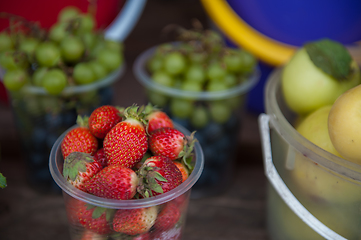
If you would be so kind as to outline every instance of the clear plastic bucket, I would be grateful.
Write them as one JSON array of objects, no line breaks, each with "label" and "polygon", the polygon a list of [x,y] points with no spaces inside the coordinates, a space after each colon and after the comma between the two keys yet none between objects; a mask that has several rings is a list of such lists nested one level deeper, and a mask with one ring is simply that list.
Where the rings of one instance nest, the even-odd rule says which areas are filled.
[{"label": "clear plastic bucket", "polygon": [[[219,194],[226,190],[225,186],[232,180],[239,134],[241,125],[244,107],[244,100],[246,95],[258,82],[260,75],[258,68],[242,83],[228,90],[223,91],[203,92],[186,91],[174,88],[167,87],[154,82],[151,78],[146,68],[147,61],[153,54],[157,46],[155,46],[142,53],[136,60],[133,67],[133,71],[137,79],[145,88],[149,102],[161,108],[175,121],[191,131],[196,131],[195,135],[201,144],[204,153],[205,163],[204,171],[200,179],[194,187],[192,193],[192,198],[199,198]],[[201,126],[193,118],[195,111],[199,111],[199,107],[206,110],[209,117],[208,122]],[[171,105],[177,101],[184,103],[191,107],[191,112],[184,116],[180,116],[181,112],[176,113],[177,110]],[[226,119],[217,119],[217,115],[212,113],[212,109],[219,108],[225,110],[228,115]]]},{"label": "clear plastic bucket", "polygon": [[60,192],[58,187],[54,185],[48,169],[48,160],[51,149],[57,138],[65,131],[75,123],[78,115],[89,115],[96,108],[102,105],[112,104],[113,96],[113,83],[121,78],[125,70],[125,65],[123,65],[103,79],[101,79],[91,84],[65,88],[60,95],[49,95],[42,87],[25,86],[18,92],[14,92],[10,93],[10,103],[13,113],[15,123],[22,147],[22,155],[26,161],[27,167],[28,182],[35,188],[41,191],[47,192],[51,191]]},{"label": "clear plastic bucket", "polygon": [[281,90],[281,68],[274,71],[270,76],[267,83],[265,93],[266,114],[261,114],[259,120],[263,151],[265,172],[269,181],[267,222],[270,238],[274,240],[291,239],[361,239],[361,213],[360,209],[361,197],[361,166],[342,159],[318,147],[299,134],[292,125],[296,119],[296,115],[287,108]]},{"label": "clear plastic bucket", "polygon": [[[116,239],[120,240],[133,239],[138,239],[161,240],[176,240],[181,239],[182,231],[184,229],[190,193],[193,186],[199,178],[202,173],[204,161],[203,154],[200,144],[196,142],[194,148],[194,156],[192,164],[194,164],[194,169],[188,178],[178,187],[166,193],[153,197],[141,199],[127,200],[115,200],[98,197],[84,192],[76,188],[67,182],[62,175],[63,159],[61,152],[60,144],[66,133],[65,131],[58,139],[55,143],[51,151],[49,162],[50,172],[56,184],[62,189],[68,218],[71,240],[80,240],[85,234],[89,234],[89,230],[82,225],[79,220],[74,218],[75,213],[78,209],[79,204],[86,204],[107,209],[113,209],[115,212],[136,209],[147,209],[151,211],[155,210],[157,218],[153,218],[155,224],[146,232],[141,234],[131,235],[114,231],[112,226],[113,222],[111,218],[108,220],[109,230],[108,232],[96,235],[98,237],[93,239]],[[157,221],[168,205],[174,205],[177,207],[171,216],[177,216],[177,222],[166,227],[157,227]],[[190,132],[184,128],[176,124],[176,128],[186,135],[190,135]]]}]

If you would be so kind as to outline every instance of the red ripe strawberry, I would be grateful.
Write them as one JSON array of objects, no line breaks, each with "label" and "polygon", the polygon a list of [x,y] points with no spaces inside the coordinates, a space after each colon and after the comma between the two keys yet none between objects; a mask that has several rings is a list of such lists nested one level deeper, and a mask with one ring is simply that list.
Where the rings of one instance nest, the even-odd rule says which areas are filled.
[{"label": "red ripe strawberry", "polygon": [[79,200],[74,200],[76,201],[72,201],[73,206],[68,207],[68,214],[71,210],[71,214],[78,219],[78,222],[86,229],[99,234],[106,234],[111,232],[111,221],[114,215],[115,211],[114,209],[106,209],[101,207],[97,207],[93,205],[83,202]]},{"label": "red ripe strawberry", "polygon": [[181,214],[181,213],[177,205],[172,202],[169,202],[164,205],[164,207],[158,215],[157,219],[154,226],[157,230],[155,231],[161,231],[168,230],[172,228],[173,228],[180,218]]},{"label": "red ripe strawberry", "polygon": [[96,174],[103,168],[99,162],[94,161],[94,157],[87,153],[77,152],[72,152],[65,158],[63,168],[63,175],[66,180],[74,186],[81,190],[85,192],[84,183],[90,179]]},{"label": "red ripe strawberry", "polygon": [[193,137],[194,133],[193,132],[191,136],[187,137],[181,132],[179,130],[172,128],[161,128],[150,133],[149,140],[149,149],[154,155],[158,155],[165,156],[173,160],[180,158],[186,158],[192,152],[194,143]]},{"label": "red ripe strawberry", "polygon": [[142,196],[147,197],[160,194],[165,193],[179,186],[182,182],[182,174],[173,162],[173,161],[168,158],[164,156],[152,156],[145,161],[143,165],[139,170],[139,175],[142,181],[138,187],[138,191]]},{"label": "red ripe strawberry", "polygon": [[99,149],[98,149],[94,155],[94,160],[98,162],[104,167],[108,165],[108,161],[105,155],[104,150],[105,149],[101,148]]},{"label": "red ripe strawberry", "polygon": [[63,157],[64,158],[65,158],[72,152],[81,152],[88,153],[92,155],[94,155],[98,148],[98,142],[97,138],[93,135],[91,133],[89,129],[85,127],[80,126],[73,129],[68,132],[63,139],[61,145],[61,149]]},{"label": "red ripe strawberry", "polygon": [[147,114],[146,120],[148,121],[147,130],[149,133],[153,132],[153,131],[161,128],[166,127],[174,128],[173,122],[165,112],[157,110],[153,110],[148,116]]},{"label": "red ripe strawberry", "polygon": [[144,233],[148,232],[155,222],[157,217],[157,208],[154,206],[146,208],[130,209],[119,209],[115,214],[113,220],[113,229],[118,232],[124,233],[130,235],[144,234]]},{"label": "red ripe strawberry", "polygon": [[142,158],[148,149],[147,138],[146,132],[143,125],[142,120],[136,112],[137,106],[136,109],[131,107],[125,110],[124,112],[126,119],[119,123],[111,129],[104,139],[103,145],[105,154],[108,160],[108,164],[118,164],[125,167],[129,168],[133,168]]},{"label": "red ripe strawberry", "polygon": [[181,163],[183,162],[174,161],[173,162],[177,167],[180,171],[182,175],[182,182],[183,182],[187,179],[189,175],[189,171],[185,164]]},{"label": "red ripe strawberry", "polygon": [[92,112],[88,120],[89,128],[93,135],[97,137],[98,138],[103,139],[105,136],[110,130],[112,128],[119,122],[122,120],[121,113],[116,107],[108,105],[104,105],[104,106],[99,107]]},{"label": "red ripe strawberry", "polygon": [[151,240],[151,236],[149,232],[146,232],[146,233],[139,235],[133,238],[132,240]]},{"label": "red ripe strawberry", "polygon": [[87,192],[93,194],[97,196],[102,197],[109,199],[127,200],[133,198],[136,193],[138,182],[138,178],[136,173],[131,169],[123,167],[119,165],[109,165],[96,174],[95,176],[84,184]]}]

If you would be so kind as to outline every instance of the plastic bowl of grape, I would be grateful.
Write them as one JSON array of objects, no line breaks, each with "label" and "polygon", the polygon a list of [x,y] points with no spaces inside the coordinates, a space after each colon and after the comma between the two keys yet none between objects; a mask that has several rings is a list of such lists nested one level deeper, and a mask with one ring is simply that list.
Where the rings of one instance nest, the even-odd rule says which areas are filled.
[{"label": "plastic bowl of grape", "polygon": [[28,164],[29,171],[29,182],[35,187],[45,191],[53,190],[60,191],[53,181],[48,170],[48,158],[51,148],[58,137],[76,121],[78,115],[89,115],[97,106],[111,104],[113,95],[113,83],[121,78],[125,68],[122,43],[104,38],[103,32],[95,29],[92,15],[80,12],[77,8],[69,6],[60,11],[57,22],[48,29],[42,29],[36,23],[30,22],[20,17],[9,15],[11,25],[0,33],[0,56],[1,78],[8,93],[16,125],[23,148],[22,154]]},{"label": "plastic bowl of grape", "polygon": [[162,44],[151,48],[142,53],[136,60],[133,69],[136,78],[145,87],[148,101],[165,111],[174,121],[192,131],[196,131],[196,135],[204,151],[205,167],[201,177],[194,187],[192,198],[198,198],[220,194],[225,190],[227,185],[232,179],[232,171],[236,156],[237,140],[241,125],[245,96],[255,85],[259,79],[259,72],[256,59],[250,54],[244,50],[227,48],[218,34],[212,31],[203,30],[201,33],[184,30],[180,41]]}]

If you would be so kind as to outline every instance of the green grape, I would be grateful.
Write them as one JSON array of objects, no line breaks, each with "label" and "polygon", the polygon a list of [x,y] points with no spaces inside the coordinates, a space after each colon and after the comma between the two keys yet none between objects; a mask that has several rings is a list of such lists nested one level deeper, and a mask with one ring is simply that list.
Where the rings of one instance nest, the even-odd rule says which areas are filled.
[{"label": "green grape", "polygon": [[227,72],[226,68],[219,62],[221,61],[214,61],[210,63],[206,70],[207,77],[211,80],[220,80],[224,78],[226,76]]},{"label": "green grape", "polygon": [[81,15],[80,16],[80,21],[79,28],[76,30],[80,33],[91,32],[95,27],[95,20],[93,16],[89,14],[83,14]]},{"label": "green grape", "polygon": [[6,72],[3,78],[3,82],[5,87],[10,91],[17,91],[19,90],[28,82],[29,78],[27,71],[24,69],[17,68],[17,69],[10,70],[6,71]]},{"label": "green grape", "polygon": [[233,73],[237,73],[241,71],[242,70],[243,60],[239,53],[239,51],[234,49],[227,49],[226,53],[222,59],[226,66],[228,71]]},{"label": "green grape", "polygon": [[51,69],[45,73],[42,79],[42,85],[46,90],[49,94],[53,95],[57,95],[61,93],[66,86],[67,84],[67,77],[65,73],[62,70],[58,69]]},{"label": "green grape", "polygon": [[41,68],[37,68],[34,72],[32,76],[32,82],[34,86],[40,86],[38,87],[42,86],[42,81],[45,74],[46,72],[47,74],[48,68],[44,67],[39,67]]},{"label": "green grape", "polygon": [[12,40],[10,36],[6,33],[5,32],[1,32],[0,35],[0,52],[7,51],[13,49],[14,45]]},{"label": "green grape", "polygon": [[221,101],[214,101],[209,104],[209,106],[210,114],[212,119],[217,123],[223,124],[224,123],[228,121],[232,114],[232,111],[230,107],[226,104]]},{"label": "green grape", "polygon": [[77,37],[72,35],[68,35],[61,41],[60,46],[61,55],[65,62],[74,63],[79,61],[83,55],[85,50],[85,48],[83,42]]},{"label": "green grape", "polygon": [[118,52],[112,51],[113,50],[106,48],[102,48],[98,53],[97,57],[97,61],[105,67],[109,72],[113,71],[119,67],[123,62],[124,61],[123,56],[123,55]]},{"label": "green grape", "polygon": [[164,43],[160,45],[156,48],[155,53],[156,56],[160,56],[162,57],[167,53],[174,50],[174,48],[175,48],[173,44],[169,43]]},{"label": "green grape", "polygon": [[162,57],[154,55],[153,57],[148,60],[147,65],[147,69],[152,73],[153,73],[162,69],[163,65],[163,61]]},{"label": "green grape", "polygon": [[208,30],[210,31],[206,31],[204,41],[204,43],[206,46],[211,52],[211,54],[216,53],[216,54],[220,52],[222,49],[224,45],[223,39],[221,35],[218,33],[214,31]]},{"label": "green grape", "polygon": [[19,50],[25,52],[29,57],[33,55],[37,46],[38,46],[39,42],[39,40],[35,38],[29,37],[22,39],[19,44]]},{"label": "green grape", "polygon": [[90,50],[94,48],[97,42],[97,35],[92,32],[84,32],[86,33],[79,34],[79,37],[82,41],[83,42],[86,49]]},{"label": "green grape", "polygon": [[57,65],[61,59],[61,54],[60,50],[54,43],[50,42],[41,42],[37,47],[35,51],[35,56],[40,66],[49,67],[51,67]]},{"label": "green grape", "polygon": [[114,51],[121,53],[123,52],[123,49],[124,47],[122,42],[114,41],[116,40],[105,39],[104,41],[105,47]]},{"label": "green grape", "polygon": [[88,63],[90,67],[94,73],[96,80],[102,79],[106,77],[108,73],[106,68],[101,64],[96,61],[92,61]]},{"label": "green grape", "polygon": [[239,54],[242,59],[243,65],[242,63],[241,71],[245,73],[248,73],[252,71],[256,65],[257,61],[255,57],[250,53],[244,50],[241,50],[239,53]]},{"label": "green grape", "polygon": [[171,87],[174,85],[175,81],[175,79],[164,71],[160,70],[161,71],[154,72],[151,76],[152,80],[155,82],[164,86]]},{"label": "green grape", "polygon": [[196,106],[190,119],[192,126],[198,129],[200,129],[206,126],[210,120],[210,117],[207,109],[203,106]]},{"label": "green grape", "polygon": [[228,86],[224,83],[226,82],[216,81],[209,81],[206,87],[207,92],[208,91],[220,91],[227,90],[228,88]]},{"label": "green grape", "polygon": [[64,22],[58,22],[51,26],[48,33],[49,39],[57,43],[59,43],[69,34],[67,31],[68,24]]},{"label": "green grape", "polygon": [[29,64],[27,60],[27,56],[24,53],[15,51],[13,50],[9,50],[11,51],[6,51],[1,53],[0,56],[0,65],[4,68],[8,70],[12,70],[18,68],[23,68],[23,69],[27,68]]},{"label": "green grape", "polygon": [[81,63],[76,64],[73,71],[73,76],[75,83],[81,85],[93,83],[95,80],[96,82],[96,77],[91,67],[88,63],[84,62],[79,62]]},{"label": "green grape", "polygon": [[229,98],[228,98],[224,100],[225,104],[227,104],[232,110],[236,109],[240,110],[240,106],[242,105],[244,100],[244,96],[237,96]]},{"label": "green grape", "polygon": [[223,80],[223,83],[229,88],[231,88],[237,85],[238,84],[238,80],[236,75],[231,73],[227,73]]},{"label": "green grape", "polygon": [[167,96],[155,91],[148,91],[148,92],[147,96],[150,102],[154,105],[158,107],[162,107],[166,106],[167,102],[168,102],[168,98]]},{"label": "green grape", "polygon": [[175,75],[179,74],[185,70],[186,68],[186,60],[184,56],[179,52],[173,52],[166,54],[164,57],[164,69],[167,73],[171,75]]},{"label": "green grape", "polygon": [[79,16],[81,12],[78,7],[72,6],[69,6],[65,7],[59,12],[58,17],[58,22],[67,22],[76,18],[79,17]]},{"label": "green grape", "polygon": [[181,90],[187,91],[191,91],[198,92],[202,91],[202,85],[201,83],[187,80],[182,83]]},{"label": "green grape", "polygon": [[185,72],[184,74],[186,81],[193,81],[199,83],[204,83],[206,79],[205,71],[203,67],[201,65],[197,64],[192,64]]},{"label": "green grape", "polygon": [[191,63],[199,64],[203,64],[206,63],[208,57],[206,52],[193,52],[191,53],[190,53],[188,57]]},{"label": "green grape", "polygon": [[186,118],[190,117],[193,112],[194,106],[194,105],[193,101],[189,100],[181,99],[177,98],[173,98],[170,102],[170,110],[173,116],[180,118]]}]

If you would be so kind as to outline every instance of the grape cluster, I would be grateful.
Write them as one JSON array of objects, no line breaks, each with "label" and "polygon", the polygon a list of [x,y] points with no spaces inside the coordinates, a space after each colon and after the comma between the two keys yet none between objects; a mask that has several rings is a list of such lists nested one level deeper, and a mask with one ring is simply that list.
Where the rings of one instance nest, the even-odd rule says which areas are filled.
[{"label": "grape cluster", "polygon": [[49,29],[43,29],[36,23],[28,21],[18,16],[2,13],[2,15],[8,17],[11,23],[8,29],[3,30],[0,34],[0,67],[6,70],[3,79],[5,87],[10,91],[17,91],[26,85],[30,85],[44,88],[50,95],[57,95],[61,93],[65,87],[89,84],[105,77],[120,66],[123,61],[123,48],[122,43],[106,39],[102,31],[95,28],[96,23],[92,14],[82,12],[77,8],[73,6],[69,6],[62,9],[59,13],[57,22],[52,25]]},{"label": "grape cluster", "polygon": [[181,29],[176,42],[162,44],[156,47],[155,51],[148,60],[146,67],[152,81],[157,84],[182,91],[195,92],[195,98],[190,97],[178,98],[166,95],[153,91],[148,94],[149,100],[154,104],[161,107],[169,105],[172,115],[181,118],[190,118],[196,127],[205,126],[209,121],[210,116],[216,122],[223,123],[227,121],[240,100],[240,97],[230,98],[225,98],[215,101],[197,101],[197,93],[202,92],[226,91],[242,84],[254,71],[257,62],[255,57],[244,49],[232,48],[226,46],[221,35],[214,31],[210,30],[189,30]]}]

